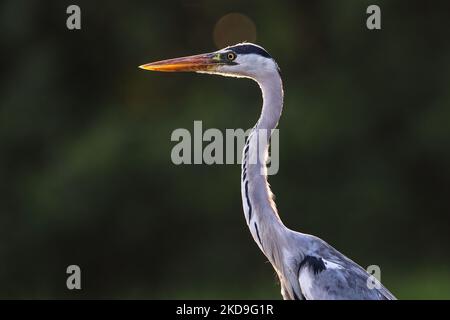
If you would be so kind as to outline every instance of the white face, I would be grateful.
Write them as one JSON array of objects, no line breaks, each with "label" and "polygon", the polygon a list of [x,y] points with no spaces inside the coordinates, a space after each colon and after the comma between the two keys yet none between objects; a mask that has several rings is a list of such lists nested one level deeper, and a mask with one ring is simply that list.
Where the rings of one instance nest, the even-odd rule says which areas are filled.
[{"label": "white face", "polygon": [[234,55],[234,59],[229,61],[229,63],[218,65],[215,70],[201,71],[197,71],[201,73],[217,74],[219,75],[231,77],[245,77],[255,79],[259,79],[278,72],[278,67],[274,60],[254,53],[246,54],[239,54],[227,49],[224,49],[214,52],[224,58],[233,57]]}]

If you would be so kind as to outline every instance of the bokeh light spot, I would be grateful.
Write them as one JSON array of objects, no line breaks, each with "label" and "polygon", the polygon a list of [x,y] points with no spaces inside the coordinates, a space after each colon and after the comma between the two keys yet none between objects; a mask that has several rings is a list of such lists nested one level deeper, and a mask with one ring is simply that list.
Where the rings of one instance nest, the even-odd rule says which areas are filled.
[{"label": "bokeh light spot", "polygon": [[229,13],[219,19],[215,26],[213,35],[215,44],[217,48],[221,48],[238,43],[244,41],[255,42],[256,38],[256,27],[254,23],[250,18],[245,15],[238,13]]}]

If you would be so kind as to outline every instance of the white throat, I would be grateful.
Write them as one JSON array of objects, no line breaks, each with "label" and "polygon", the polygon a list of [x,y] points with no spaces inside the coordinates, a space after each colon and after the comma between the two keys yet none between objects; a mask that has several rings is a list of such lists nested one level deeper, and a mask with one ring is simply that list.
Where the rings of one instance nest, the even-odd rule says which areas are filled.
[{"label": "white throat", "polygon": [[[260,117],[257,123],[250,134],[244,147],[243,154],[241,184],[241,190],[244,213],[248,226],[253,237],[260,248],[267,257],[275,266],[280,265],[280,257],[275,256],[278,251],[274,247],[279,241],[285,228],[278,215],[271,191],[267,179],[267,173],[266,164],[269,141],[268,136],[261,144],[258,133],[261,129],[270,137],[271,130],[275,128],[281,115],[283,103],[283,93],[282,82],[279,73],[277,72],[266,72],[251,78],[258,83],[261,89],[263,98],[263,105]],[[256,162],[249,161],[256,158]],[[260,158],[260,154],[265,155]]]}]

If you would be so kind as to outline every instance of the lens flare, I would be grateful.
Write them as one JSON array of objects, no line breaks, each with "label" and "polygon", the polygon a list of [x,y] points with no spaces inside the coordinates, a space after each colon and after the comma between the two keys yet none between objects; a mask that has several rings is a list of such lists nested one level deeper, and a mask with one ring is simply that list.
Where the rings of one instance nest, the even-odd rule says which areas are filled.
[{"label": "lens flare", "polygon": [[237,43],[245,41],[254,42],[256,41],[256,27],[253,21],[248,17],[240,13],[229,13],[218,20],[215,26],[213,35],[215,44],[218,49]]}]

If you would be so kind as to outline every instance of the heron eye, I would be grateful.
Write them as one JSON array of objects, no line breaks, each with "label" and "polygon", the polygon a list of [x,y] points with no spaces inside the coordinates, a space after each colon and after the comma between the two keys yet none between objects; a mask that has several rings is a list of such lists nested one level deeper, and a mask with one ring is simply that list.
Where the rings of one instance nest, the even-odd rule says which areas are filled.
[{"label": "heron eye", "polygon": [[230,61],[232,61],[236,58],[236,54],[232,52],[229,52],[227,55],[227,59]]}]

